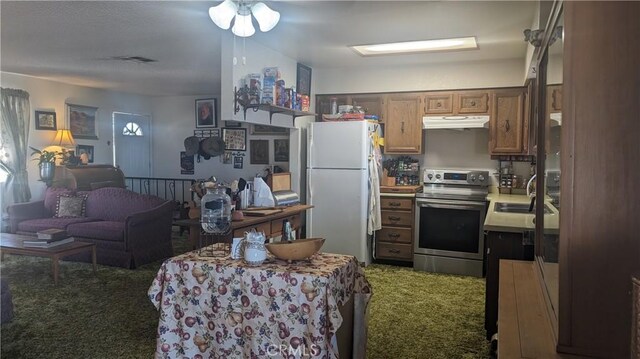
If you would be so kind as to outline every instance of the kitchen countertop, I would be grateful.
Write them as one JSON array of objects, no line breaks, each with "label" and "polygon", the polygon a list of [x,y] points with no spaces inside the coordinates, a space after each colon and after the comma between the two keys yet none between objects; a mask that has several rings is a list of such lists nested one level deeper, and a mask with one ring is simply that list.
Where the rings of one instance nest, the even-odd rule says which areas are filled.
[{"label": "kitchen countertop", "polygon": [[[535,225],[533,221],[535,214],[510,213],[500,212],[494,211],[495,203],[501,202],[504,203],[530,203],[530,198],[525,195],[504,194],[496,193],[489,193],[486,200],[490,202],[485,219],[484,226],[484,231],[515,232],[521,232],[535,230]],[[557,233],[559,229],[559,211],[551,203],[551,198],[545,198],[545,202],[550,208],[553,213],[544,215],[545,226],[548,231]]]}]

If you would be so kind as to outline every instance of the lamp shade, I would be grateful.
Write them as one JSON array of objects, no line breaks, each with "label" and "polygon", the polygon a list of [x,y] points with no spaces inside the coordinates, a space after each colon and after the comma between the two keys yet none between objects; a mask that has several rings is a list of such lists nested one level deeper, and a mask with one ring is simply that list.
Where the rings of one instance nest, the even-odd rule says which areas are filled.
[{"label": "lamp shade", "polygon": [[236,36],[245,37],[249,37],[255,33],[255,29],[252,23],[251,16],[250,14],[246,15],[242,15],[238,14],[235,18],[234,27],[233,25],[232,31]]},{"label": "lamp shade", "polygon": [[72,134],[70,130],[66,129],[59,129],[56,133],[55,137],[51,145],[54,146],[67,147],[76,145]]},{"label": "lamp shade", "polygon": [[280,17],[280,13],[269,8],[268,6],[261,2],[258,2],[251,7],[251,11],[253,15],[256,19],[262,32],[266,32],[274,28],[279,21]]},{"label": "lamp shade", "polygon": [[238,10],[237,5],[231,0],[225,0],[220,4],[216,6],[209,9],[209,15],[213,22],[219,27],[223,29],[229,29],[232,20],[236,14]]}]

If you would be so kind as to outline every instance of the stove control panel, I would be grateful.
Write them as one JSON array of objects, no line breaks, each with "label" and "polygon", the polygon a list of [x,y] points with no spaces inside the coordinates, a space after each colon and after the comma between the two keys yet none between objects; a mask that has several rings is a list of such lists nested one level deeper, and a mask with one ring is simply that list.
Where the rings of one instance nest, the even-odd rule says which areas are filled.
[{"label": "stove control panel", "polygon": [[456,170],[434,169],[425,169],[423,173],[423,182],[426,184],[451,184],[468,185],[485,187],[489,185],[489,171],[465,170]]}]

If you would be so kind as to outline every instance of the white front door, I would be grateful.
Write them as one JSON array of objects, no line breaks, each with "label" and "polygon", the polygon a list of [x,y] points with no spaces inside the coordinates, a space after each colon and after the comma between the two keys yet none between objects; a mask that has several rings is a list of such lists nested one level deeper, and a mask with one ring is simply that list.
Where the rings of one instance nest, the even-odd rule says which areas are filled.
[{"label": "white front door", "polygon": [[114,166],[119,167],[123,172],[126,177],[151,177],[151,119],[150,115],[142,115],[113,112],[114,136]]}]

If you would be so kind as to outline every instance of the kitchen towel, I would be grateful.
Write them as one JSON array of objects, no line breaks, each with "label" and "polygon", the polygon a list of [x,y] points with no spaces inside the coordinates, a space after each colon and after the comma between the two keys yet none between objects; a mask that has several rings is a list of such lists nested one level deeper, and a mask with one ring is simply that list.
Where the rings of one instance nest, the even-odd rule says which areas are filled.
[{"label": "kitchen towel", "polygon": [[254,180],[254,206],[259,207],[273,207],[275,203],[273,197],[271,190],[267,184],[266,184],[262,178],[256,177]]}]

